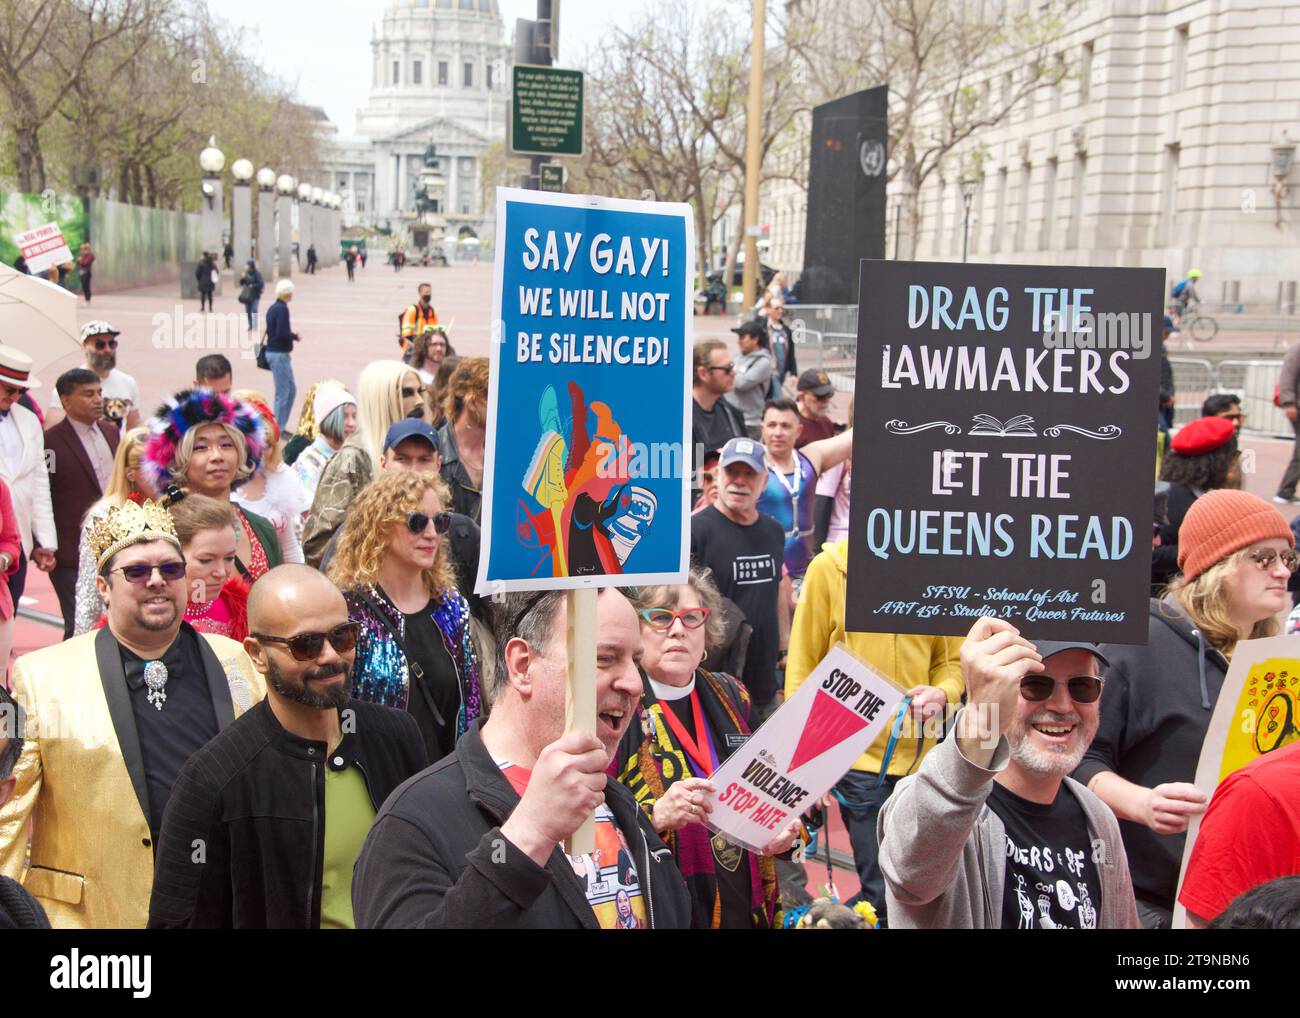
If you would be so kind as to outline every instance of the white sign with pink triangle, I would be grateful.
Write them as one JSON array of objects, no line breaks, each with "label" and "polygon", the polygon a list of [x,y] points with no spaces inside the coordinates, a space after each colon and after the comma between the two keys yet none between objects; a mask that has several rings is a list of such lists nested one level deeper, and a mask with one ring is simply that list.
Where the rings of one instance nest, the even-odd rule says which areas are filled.
[{"label": "white sign with pink triangle", "polygon": [[863,752],[893,721],[905,692],[851,652],[841,642],[826,655],[791,699],[782,705],[709,779],[716,789],[708,827],[753,851],[761,851],[792,821],[810,807],[840,779]]}]

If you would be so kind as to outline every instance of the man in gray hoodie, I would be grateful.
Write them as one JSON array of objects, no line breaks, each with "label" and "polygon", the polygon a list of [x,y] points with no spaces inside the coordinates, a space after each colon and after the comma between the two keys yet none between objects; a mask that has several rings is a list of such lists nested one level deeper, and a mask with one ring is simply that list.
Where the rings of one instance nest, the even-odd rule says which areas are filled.
[{"label": "man in gray hoodie", "polygon": [[885,878],[889,922],[893,928],[1137,928],[1139,923],[1128,865],[1115,816],[1095,795],[1066,775],[1077,765],[1097,729],[1104,659],[1092,643],[1028,641],[1006,620],[982,617],[973,625],[961,649],[961,666],[969,699],[948,738],[927,755],[917,773],[901,781],[879,816],[880,865]]}]

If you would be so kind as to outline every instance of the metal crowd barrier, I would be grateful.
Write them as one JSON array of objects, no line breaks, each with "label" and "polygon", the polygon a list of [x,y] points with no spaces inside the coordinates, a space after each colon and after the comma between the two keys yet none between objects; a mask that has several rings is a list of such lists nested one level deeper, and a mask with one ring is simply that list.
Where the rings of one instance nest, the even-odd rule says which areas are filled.
[{"label": "metal crowd barrier", "polygon": [[1283,412],[1273,404],[1274,391],[1282,361],[1278,359],[1226,359],[1215,362],[1205,358],[1170,356],[1169,360],[1174,372],[1175,386],[1175,425],[1180,426],[1200,417],[1202,403],[1207,396],[1218,393],[1232,393],[1238,396],[1246,416],[1243,431],[1254,435],[1293,439],[1294,430]]}]

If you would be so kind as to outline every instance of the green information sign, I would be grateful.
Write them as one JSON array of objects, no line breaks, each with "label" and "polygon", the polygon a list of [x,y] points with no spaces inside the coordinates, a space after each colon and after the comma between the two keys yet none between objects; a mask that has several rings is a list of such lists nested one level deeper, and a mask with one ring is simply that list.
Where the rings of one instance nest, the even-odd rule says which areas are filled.
[{"label": "green information sign", "polygon": [[540,191],[562,192],[564,188],[564,169],[561,163],[548,163],[540,165],[540,178],[539,187]]},{"label": "green information sign", "polygon": [[581,155],[583,150],[583,71],[530,65],[514,65],[513,70],[513,87],[511,148],[514,153],[524,155]]}]

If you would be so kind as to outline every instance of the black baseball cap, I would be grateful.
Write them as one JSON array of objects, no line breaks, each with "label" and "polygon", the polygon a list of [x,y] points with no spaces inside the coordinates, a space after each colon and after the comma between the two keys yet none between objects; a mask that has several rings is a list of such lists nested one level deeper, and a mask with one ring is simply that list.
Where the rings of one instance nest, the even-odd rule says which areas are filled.
[{"label": "black baseball cap", "polygon": [[743,335],[762,336],[765,330],[758,322],[750,320],[743,323],[739,326],[730,330],[738,335]]},{"label": "black baseball cap", "polygon": [[825,371],[818,369],[808,369],[800,374],[797,384],[797,391],[802,392],[810,392],[819,397],[825,397],[833,395],[835,391],[834,387]]},{"label": "black baseball cap", "polygon": [[401,420],[391,426],[386,434],[384,446],[385,452],[395,447],[405,440],[412,438],[419,438],[424,440],[437,452],[441,451],[437,433],[428,423],[420,419],[407,417]]}]

